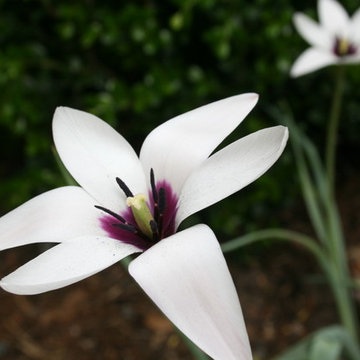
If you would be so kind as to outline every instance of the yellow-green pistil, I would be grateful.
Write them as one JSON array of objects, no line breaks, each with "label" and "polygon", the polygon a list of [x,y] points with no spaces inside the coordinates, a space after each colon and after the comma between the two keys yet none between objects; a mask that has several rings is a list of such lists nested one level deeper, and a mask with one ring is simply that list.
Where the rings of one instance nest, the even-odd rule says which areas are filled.
[{"label": "yellow-green pistil", "polygon": [[354,55],[357,51],[357,49],[353,43],[344,38],[339,38],[339,37],[335,39],[335,43],[334,46],[333,51],[335,54],[336,55],[342,57],[350,55]]},{"label": "yellow-green pistil", "polygon": [[351,46],[349,42],[345,39],[339,39],[338,41],[337,48],[338,54],[341,56],[346,55],[350,53],[350,46]]},{"label": "yellow-green pistil", "polygon": [[154,219],[148,206],[146,202],[146,198],[144,194],[138,194],[131,197],[127,197],[126,203],[128,207],[130,207],[134,216],[137,225],[140,230],[143,234],[147,236],[151,239],[153,238],[153,230],[150,223],[154,223]]}]

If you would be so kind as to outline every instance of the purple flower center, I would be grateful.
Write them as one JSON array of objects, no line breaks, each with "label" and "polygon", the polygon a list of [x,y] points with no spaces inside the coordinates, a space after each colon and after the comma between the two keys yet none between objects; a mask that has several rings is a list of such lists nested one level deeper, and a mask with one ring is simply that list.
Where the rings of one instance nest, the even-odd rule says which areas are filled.
[{"label": "purple flower center", "polygon": [[[177,211],[178,197],[173,191],[170,184],[164,180],[155,182],[154,172],[151,168],[150,177],[151,189],[148,194],[149,201],[146,203],[150,211],[153,218],[149,222],[151,230],[151,236],[145,234],[137,223],[132,210],[130,207],[118,214],[101,206],[94,206],[106,213],[99,218],[101,228],[106,231],[109,237],[119,240],[124,243],[131,244],[142,250],[148,249],[162,239],[170,236],[175,233],[175,219]],[[116,178],[117,183],[127,197],[134,197],[131,191],[121,179]]]},{"label": "purple flower center", "polygon": [[338,56],[341,57],[350,55],[354,55],[357,51],[357,47],[352,43],[345,39],[344,38],[336,37],[333,48],[333,53]]}]

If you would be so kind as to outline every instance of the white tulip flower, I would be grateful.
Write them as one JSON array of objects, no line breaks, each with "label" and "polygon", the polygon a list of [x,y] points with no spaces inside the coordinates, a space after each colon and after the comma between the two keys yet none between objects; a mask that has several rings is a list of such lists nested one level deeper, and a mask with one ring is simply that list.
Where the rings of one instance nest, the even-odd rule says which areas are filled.
[{"label": "white tulip flower", "polygon": [[311,46],[300,55],[293,65],[290,72],[291,76],[296,77],[312,72],[326,66],[336,64],[348,64],[360,62],[360,9],[357,10],[351,18],[341,4],[334,0],[318,0],[318,4],[319,24],[304,14],[298,12],[294,16],[294,23],[297,30],[300,34]]},{"label": "white tulip flower", "polygon": [[97,273],[133,253],[143,253],[130,263],[129,272],[154,302],[179,329],[215,360],[252,359],[249,342],[237,294],[218,241],[210,228],[201,224],[176,233],[179,224],[188,216],[226,197],[244,187],[262,175],[278,159],[284,148],[288,137],[287,127],[277,126],[261,130],[240,139],[211,155],[214,150],[239,124],[257,103],[257,94],[243,94],[212,103],[171,119],[155,129],[148,135],[141,149],[139,158],[125,139],[106,123],[91,114],[63,107],[56,109],[53,122],[53,131],[55,146],[63,163],[80,186],[66,186],[49,191],[32,199],[4,216],[0,220],[0,250],[32,243],[50,242],[59,243],[2,279],[0,285],[3,289],[16,294],[37,294],[66,286]]}]

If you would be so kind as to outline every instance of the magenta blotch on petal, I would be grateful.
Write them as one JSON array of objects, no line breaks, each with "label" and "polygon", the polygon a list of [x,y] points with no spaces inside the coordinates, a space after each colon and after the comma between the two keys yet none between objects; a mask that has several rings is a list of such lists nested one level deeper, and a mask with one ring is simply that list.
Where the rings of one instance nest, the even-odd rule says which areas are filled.
[{"label": "magenta blotch on petal", "polygon": [[[127,231],[117,226],[114,226],[114,224],[118,224],[121,222],[110,215],[106,214],[99,218],[101,228],[106,231],[109,237],[115,239],[119,240],[123,243],[133,245],[144,251],[150,247],[151,247],[151,243],[133,232]],[[130,208],[129,208],[120,215],[129,223],[132,224],[136,224],[134,217]]]},{"label": "magenta blotch on petal", "polygon": [[[155,221],[161,230],[161,233],[154,239],[147,237],[139,230],[131,208],[129,207],[120,214],[120,220],[110,213],[102,214],[99,218],[101,228],[107,233],[109,237],[116,239],[124,243],[133,245],[144,251],[152,246],[162,239],[172,235],[175,233],[175,219],[177,211],[178,199],[171,187],[165,180],[163,180],[156,183],[156,187],[158,200],[157,203],[154,199],[153,192],[149,190],[149,200],[148,205]],[[163,208],[160,216],[155,214],[155,206]],[[135,230],[133,231],[129,231],[123,227],[128,225]],[[162,206],[158,206],[160,202],[162,202]],[[107,212],[110,210],[103,209]],[[124,221],[120,221],[122,217]]]}]

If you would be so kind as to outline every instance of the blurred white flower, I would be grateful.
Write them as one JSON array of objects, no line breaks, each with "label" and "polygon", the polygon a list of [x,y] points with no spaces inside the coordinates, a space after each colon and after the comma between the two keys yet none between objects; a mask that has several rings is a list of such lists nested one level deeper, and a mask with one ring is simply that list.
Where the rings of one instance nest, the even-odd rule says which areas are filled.
[{"label": "blurred white flower", "polygon": [[360,9],[357,10],[351,18],[349,16],[341,4],[334,0],[318,0],[318,5],[319,23],[317,23],[307,16],[301,13],[294,14],[294,23],[297,30],[301,35],[311,46],[300,55],[293,65],[290,72],[291,76],[296,77],[303,75],[329,65],[336,64],[347,64],[360,62]]},{"label": "blurred white flower", "polygon": [[177,233],[178,225],[188,216],[224,198],[247,185],[263,174],[278,158],[284,149],[288,136],[287,127],[277,126],[261,130],[232,143],[209,157],[214,150],[233,129],[240,123],[256,104],[258,98],[257,94],[244,94],[219,101],[181,115],[164,123],[149,134],[142,147],[139,158],[124,138],[106,123],[91,114],[68,108],[58,108],[54,116],[53,127],[54,141],[61,160],[80,186],[68,186],[52,190],[29,201],[0,219],[0,250],[36,242],[54,242],[58,244],[2,279],[0,285],[5,290],[18,294],[37,294],[66,286],[99,272],[132,253],[144,252],[129,264],[129,272],[149,296],[178,328],[214,359],[251,359],[251,351],[238,297],[220,247],[213,232],[206,225],[198,225]]}]

